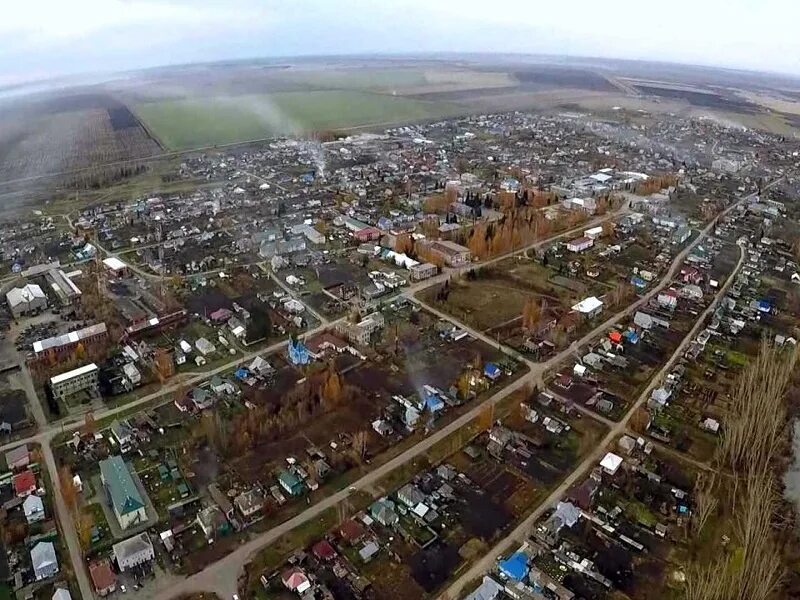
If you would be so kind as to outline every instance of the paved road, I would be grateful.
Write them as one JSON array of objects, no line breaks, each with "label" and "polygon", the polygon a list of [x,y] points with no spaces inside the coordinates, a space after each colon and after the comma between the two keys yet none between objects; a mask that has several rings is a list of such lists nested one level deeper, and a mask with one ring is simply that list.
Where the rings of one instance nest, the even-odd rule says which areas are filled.
[{"label": "paved road", "polygon": [[[572,486],[579,482],[583,475],[596,465],[607,449],[627,428],[628,422],[637,409],[646,402],[654,388],[660,384],[673,367],[675,363],[684,353],[686,348],[704,326],[707,318],[712,314],[720,300],[732,284],[746,257],[744,250],[740,247],[740,255],[736,266],[709,306],[698,318],[695,324],[672,355],[620,421],[613,426],[598,445],[533,512],[502,540],[495,545],[486,555],[467,570],[440,596],[440,600],[447,598],[458,598],[465,592],[464,587],[492,569],[497,557],[505,553],[512,544],[519,543],[527,538],[534,525],[548,509],[552,508]],[[673,263],[667,275],[674,275],[681,262],[688,254],[713,228],[716,223],[716,218],[687,249],[683,251]],[[724,214],[733,209],[736,203],[723,213]]]}]

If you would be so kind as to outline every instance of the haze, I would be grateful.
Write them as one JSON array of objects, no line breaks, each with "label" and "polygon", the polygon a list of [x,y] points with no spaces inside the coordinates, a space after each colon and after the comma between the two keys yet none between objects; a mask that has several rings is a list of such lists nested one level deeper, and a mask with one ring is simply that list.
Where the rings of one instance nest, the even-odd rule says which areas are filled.
[{"label": "haze", "polygon": [[573,0],[568,2],[403,0],[387,3],[353,0],[326,2],[318,0],[96,0],[22,2],[15,0],[0,20],[0,82],[8,84],[75,74],[107,72],[170,64],[272,56],[334,54],[436,52],[513,52],[658,60],[800,74],[800,39],[792,30],[800,18],[800,5],[783,0],[674,1],[668,4],[622,0],[604,4],[588,0]]}]

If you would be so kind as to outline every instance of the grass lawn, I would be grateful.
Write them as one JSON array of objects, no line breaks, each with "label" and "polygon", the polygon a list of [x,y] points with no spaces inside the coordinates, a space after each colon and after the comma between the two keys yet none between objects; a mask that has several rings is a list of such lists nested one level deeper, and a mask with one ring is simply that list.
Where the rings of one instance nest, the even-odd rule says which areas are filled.
[{"label": "grass lawn", "polygon": [[312,130],[346,128],[355,126],[421,120],[455,113],[458,109],[454,105],[358,91],[331,91],[285,92],[236,96],[226,96],[145,103],[134,106],[134,111],[166,147],[174,150],[257,139],[275,135],[296,133]]}]

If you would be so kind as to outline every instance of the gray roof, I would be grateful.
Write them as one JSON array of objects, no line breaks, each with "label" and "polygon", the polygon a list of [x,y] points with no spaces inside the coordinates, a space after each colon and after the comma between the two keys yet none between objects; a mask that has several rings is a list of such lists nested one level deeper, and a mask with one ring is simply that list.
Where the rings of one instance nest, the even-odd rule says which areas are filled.
[{"label": "gray roof", "polygon": [[10,468],[15,463],[25,458],[29,458],[29,450],[27,444],[19,446],[5,453],[6,465]]},{"label": "gray roof", "polygon": [[113,550],[114,554],[117,558],[118,562],[148,549],[152,551],[152,544],[147,533],[145,532],[124,540],[113,545]]},{"label": "gray roof", "polygon": [[58,565],[56,553],[54,545],[52,542],[40,542],[31,549],[30,553],[32,564],[35,570],[38,570],[50,564]]},{"label": "gray roof", "polygon": [[13,307],[18,306],[19,304],[31,302],[33,299],[38,298],[46,299],[45,295],[41,289],[41,287],[35,284],[28,284],[21,288],[14,288],[7,293],[6,296],[8,304]]}]

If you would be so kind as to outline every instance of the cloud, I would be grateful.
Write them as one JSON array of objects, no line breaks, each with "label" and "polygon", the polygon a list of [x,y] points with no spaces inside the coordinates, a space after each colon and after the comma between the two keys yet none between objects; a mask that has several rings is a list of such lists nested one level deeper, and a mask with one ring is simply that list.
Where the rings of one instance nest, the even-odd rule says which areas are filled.
[{"label": "cloud", "polygon": [[130,69],[157,65],[254,57],[320,54],[447,52],[537,53],[661,60],[800,73],[800,37],[792,30],[800,18],[800,3],[788,0],[673,0],[667,4],[653,0],[616,0],[604,4],[593,0],[392,0],[386,3],[373,0],[29,0],[5,0],[0,25],[0,81],[32,79],[40,76]]},{"label": "cloud", "polygon": [[[171,36],[177,41],[185,37],[195,37],[220,31],[245,30],[274,21],[274,15],[257,2],[245,2],[234,0],[225,4],[168,0],[35,0],[31,2],[15,2],[13,6],[6,8],[0,23],[0,35],[6,40],[0,47],[0,56],[19,53],[23,51],[56,49],[75,42],[84,43],[98,35],[100,41],[114,41],[112,36],[117,35],[130,42],[137,42],[134,47],[152,40],[151,36],[156,32]],[[102,54],[103,46],[97,45],[98,57]]]}]

